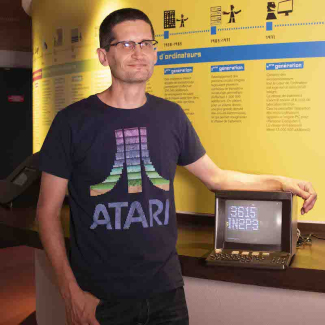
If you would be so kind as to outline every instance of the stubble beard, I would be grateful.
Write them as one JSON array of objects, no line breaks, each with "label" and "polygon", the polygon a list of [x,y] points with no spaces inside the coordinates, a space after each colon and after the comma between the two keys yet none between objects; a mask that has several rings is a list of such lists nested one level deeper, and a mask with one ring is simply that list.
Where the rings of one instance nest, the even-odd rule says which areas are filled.
[{"label": "stubble beard", "polygon": [[150,67],[144,71],[127,71],[123,73],[118,73],[115,69],[111,69],[111,73],[114,78],[123,82],[132,84],[137,83],[144,83],[148,81],[151,77],[153,73],[154,67]]}]

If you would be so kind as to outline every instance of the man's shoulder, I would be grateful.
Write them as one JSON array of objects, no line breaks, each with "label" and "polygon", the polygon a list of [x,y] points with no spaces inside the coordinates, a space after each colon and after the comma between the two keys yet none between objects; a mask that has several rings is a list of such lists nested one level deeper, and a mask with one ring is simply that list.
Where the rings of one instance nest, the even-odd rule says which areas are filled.
[{"label": "man's shoulder", "polygon": [[96,123],[100,120],[101,114],[101,110],[99,104],[96,98],[96,94],[89,97],[73,103],[59,111],[56,115],[53,123],[61,127],[67,127],[74,132],[77,131],[79,132],[83,126],[91,124],[95,121]]},{"label": "man's shoulder", "polygon": [[79,116],[81,116],[93,112],[93,109],[96,105],[96,95],[92,95],[87,98],[78,101],[71,104],[59,111],[58,115],[68,119],[73,119]]},{"label": "man's shoulder", "polygon": [[147,94],[149,97],[152,104],[159,106],[164,106],[164,108],[169,107],[173,109],[179,110],[181,109],[180,105],[176,103],[165,99],[148,93]]}]

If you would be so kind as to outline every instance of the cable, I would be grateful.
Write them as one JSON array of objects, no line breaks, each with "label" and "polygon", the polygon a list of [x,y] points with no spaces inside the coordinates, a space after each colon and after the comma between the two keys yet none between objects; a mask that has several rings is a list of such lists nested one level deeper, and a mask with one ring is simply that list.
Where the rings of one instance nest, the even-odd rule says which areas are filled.
[{"label": "cable", "polygon": [[301,231],[297,228],[297,243],[301,235]]},{"label": "cable", "polygon": [[304,247],[306,245],[312,245],[312,238],[310,238],[314,235],[312,234],[307,235],[309,236],[302,236],[300,230],[297,230],[297,236],[299,233],[299,238],[298,238],[296,246],[297,248]]},{"label": "cable", "polygon": [[305,236],[301,235],[301,232],[298,228],[297,230],[297,242],[296,246],[297,248],[304,247],[306,245],[312,245],[312,237],[314,237],[321,240],[325,240],[325,237],[322,237],[312,233],[308,234],[310,235]]},{"label": "cable", "polygon": [[317,235],[313,234],[311,234],[311,236],[321,240],[325,240],[325,237],[321,237]]}]

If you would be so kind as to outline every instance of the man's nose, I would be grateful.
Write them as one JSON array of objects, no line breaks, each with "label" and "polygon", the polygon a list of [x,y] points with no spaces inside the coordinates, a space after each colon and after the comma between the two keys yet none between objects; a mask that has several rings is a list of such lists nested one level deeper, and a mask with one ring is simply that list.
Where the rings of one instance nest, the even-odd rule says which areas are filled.
[{"label": "man's nose", "polygon": [[143,55],[143,51],[140,45],[141,44],[135,44],[135,47],[133,51],[132,52],[132,56],[141,56]]}]

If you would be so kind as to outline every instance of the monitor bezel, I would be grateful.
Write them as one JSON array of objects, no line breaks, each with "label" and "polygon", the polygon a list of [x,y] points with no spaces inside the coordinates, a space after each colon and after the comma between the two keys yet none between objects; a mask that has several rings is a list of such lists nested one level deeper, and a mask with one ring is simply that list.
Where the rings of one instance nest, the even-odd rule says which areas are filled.
[{"label": "monitor bezel", "polygon": [[[261,251],[288,252],[289,254],[292,250],[292,194],[284,192],[264,192],[228,191],[216,193],[216,206],[215,215],[216,219],[215,228],[215,249],[229,249],[238,250]],[[226,211],[225,206],[227,200],[233,200],[256,201],[256,202],[263,201],[277,201],[282,203],[282,215],[281,238],[281,245],[259,244],[253,244],[233,242],[225,242],[225,233]]]}]

